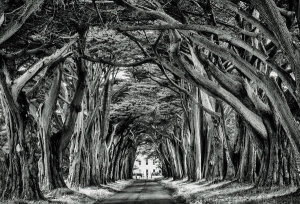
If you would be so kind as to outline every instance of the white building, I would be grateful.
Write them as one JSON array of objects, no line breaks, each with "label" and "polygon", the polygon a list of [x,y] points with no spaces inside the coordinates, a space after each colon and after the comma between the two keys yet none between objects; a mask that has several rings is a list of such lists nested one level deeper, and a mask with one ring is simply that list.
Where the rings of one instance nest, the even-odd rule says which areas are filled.
[{"label": "white building", "polygon": [[153,173],[154,174],[156,175],[161,174],[160,163],[158,160],[148,159],[147,160],[147,156],[141,155],[139,154],[136,159],[134,165],[134,167],[133,174],[135,178],[139,177],[146,178],[152,178]]}]

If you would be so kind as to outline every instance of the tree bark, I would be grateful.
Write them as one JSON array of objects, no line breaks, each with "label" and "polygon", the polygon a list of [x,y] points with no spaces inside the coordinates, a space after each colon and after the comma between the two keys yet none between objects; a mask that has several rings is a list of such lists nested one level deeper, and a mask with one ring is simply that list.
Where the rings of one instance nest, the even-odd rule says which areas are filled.
[{"label": "tree bark", "polygon": [[[12,90],[7,86],[4,73],[0,71],[0,80],[2,92],[1,96],[2,104],[4,104],[6,122],[7,124],[7,132],[9,152],[8,158],[8,171],[4,189],[1,195],[1,199],[10,199],[15,198],[19,199],[34,200],[44,199],[39,187],[38,180],[38,170],[36,154],[37,150],[36,136],[36,132],[33,127],[33,120],[29,115],[29,105],[26,96],[24,92],[20,92],[16,101],[13,98]],[[3,65],[1,61],[1,70]]]},{"label": "tree bark", "polygon": [[49,128],[53,113],[55,109],[56,104],[59,93],[62,75],[61,70],[57,70],[57,75],[53,81],[50,89],[48,94],[45,99],[45,103],[41,106],[39,112],[40,114],[38,118],[39,126],[39,130],[38,132],[40,141],[41,149],[41,154],[40,165],[39,179],[43,190],[51,190],[56,187],[55,182],[51,179],[53,178],[52,174],[53,172],[51,169],[51,157],[52,157],[50,149],[51,145],[50,139],[51,131]]}]

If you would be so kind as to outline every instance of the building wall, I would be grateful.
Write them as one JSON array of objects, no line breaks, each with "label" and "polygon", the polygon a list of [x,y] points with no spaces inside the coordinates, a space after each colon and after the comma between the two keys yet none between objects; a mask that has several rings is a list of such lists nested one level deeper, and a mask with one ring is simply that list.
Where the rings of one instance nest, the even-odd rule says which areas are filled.
[{"label": "building wall", "polygon": [[[140,155],[138,155],[135,161],[134,166],[134,170],[133,172],[134,174],[141,173],[143,178],[150,178],[151,178],[151,174],[154,172],[161,172],[160,165],[159,166],[159,161],[153,161],[152,159],[148,159],[148,164],[147,161],[146,156]],[[147,170],[148,172],[148,177],[147,176]]]}]

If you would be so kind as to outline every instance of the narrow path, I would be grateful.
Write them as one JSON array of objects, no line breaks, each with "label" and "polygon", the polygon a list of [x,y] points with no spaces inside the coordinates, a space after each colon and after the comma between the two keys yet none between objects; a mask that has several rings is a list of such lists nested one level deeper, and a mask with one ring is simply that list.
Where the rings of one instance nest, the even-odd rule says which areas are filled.
[{"label": "narrow path", "polygon": [[164,188],[161,184],[156,181],[152,180],[135,180],[131,185],[127,187],[122,191],[103,201],[102,204],[109,204],[113,203],[132,204],[136,203],[141,204],[175,204],[176,202],[172,200],[172,199],[168,190]]}]

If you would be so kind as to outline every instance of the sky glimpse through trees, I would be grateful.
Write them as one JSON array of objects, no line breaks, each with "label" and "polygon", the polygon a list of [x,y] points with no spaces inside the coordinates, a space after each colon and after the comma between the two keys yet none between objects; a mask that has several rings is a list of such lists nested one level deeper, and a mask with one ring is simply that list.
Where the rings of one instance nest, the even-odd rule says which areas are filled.
[{"label": "sky glimpse through trees", "polygon": [[136,158],[141,155],[159,161],[162,177],[180,180],[214,182],[234,181],[240,184],[251,184],[254,188],[287,187],[296,187],[295,192],[298,196],[300,159],[300,2],[295,0],[95,0],[7,0],[0,3],[0,200],[48,200],[47,193],[56,189],[81,188],[104,185],[124,179],[132,179]]}]

